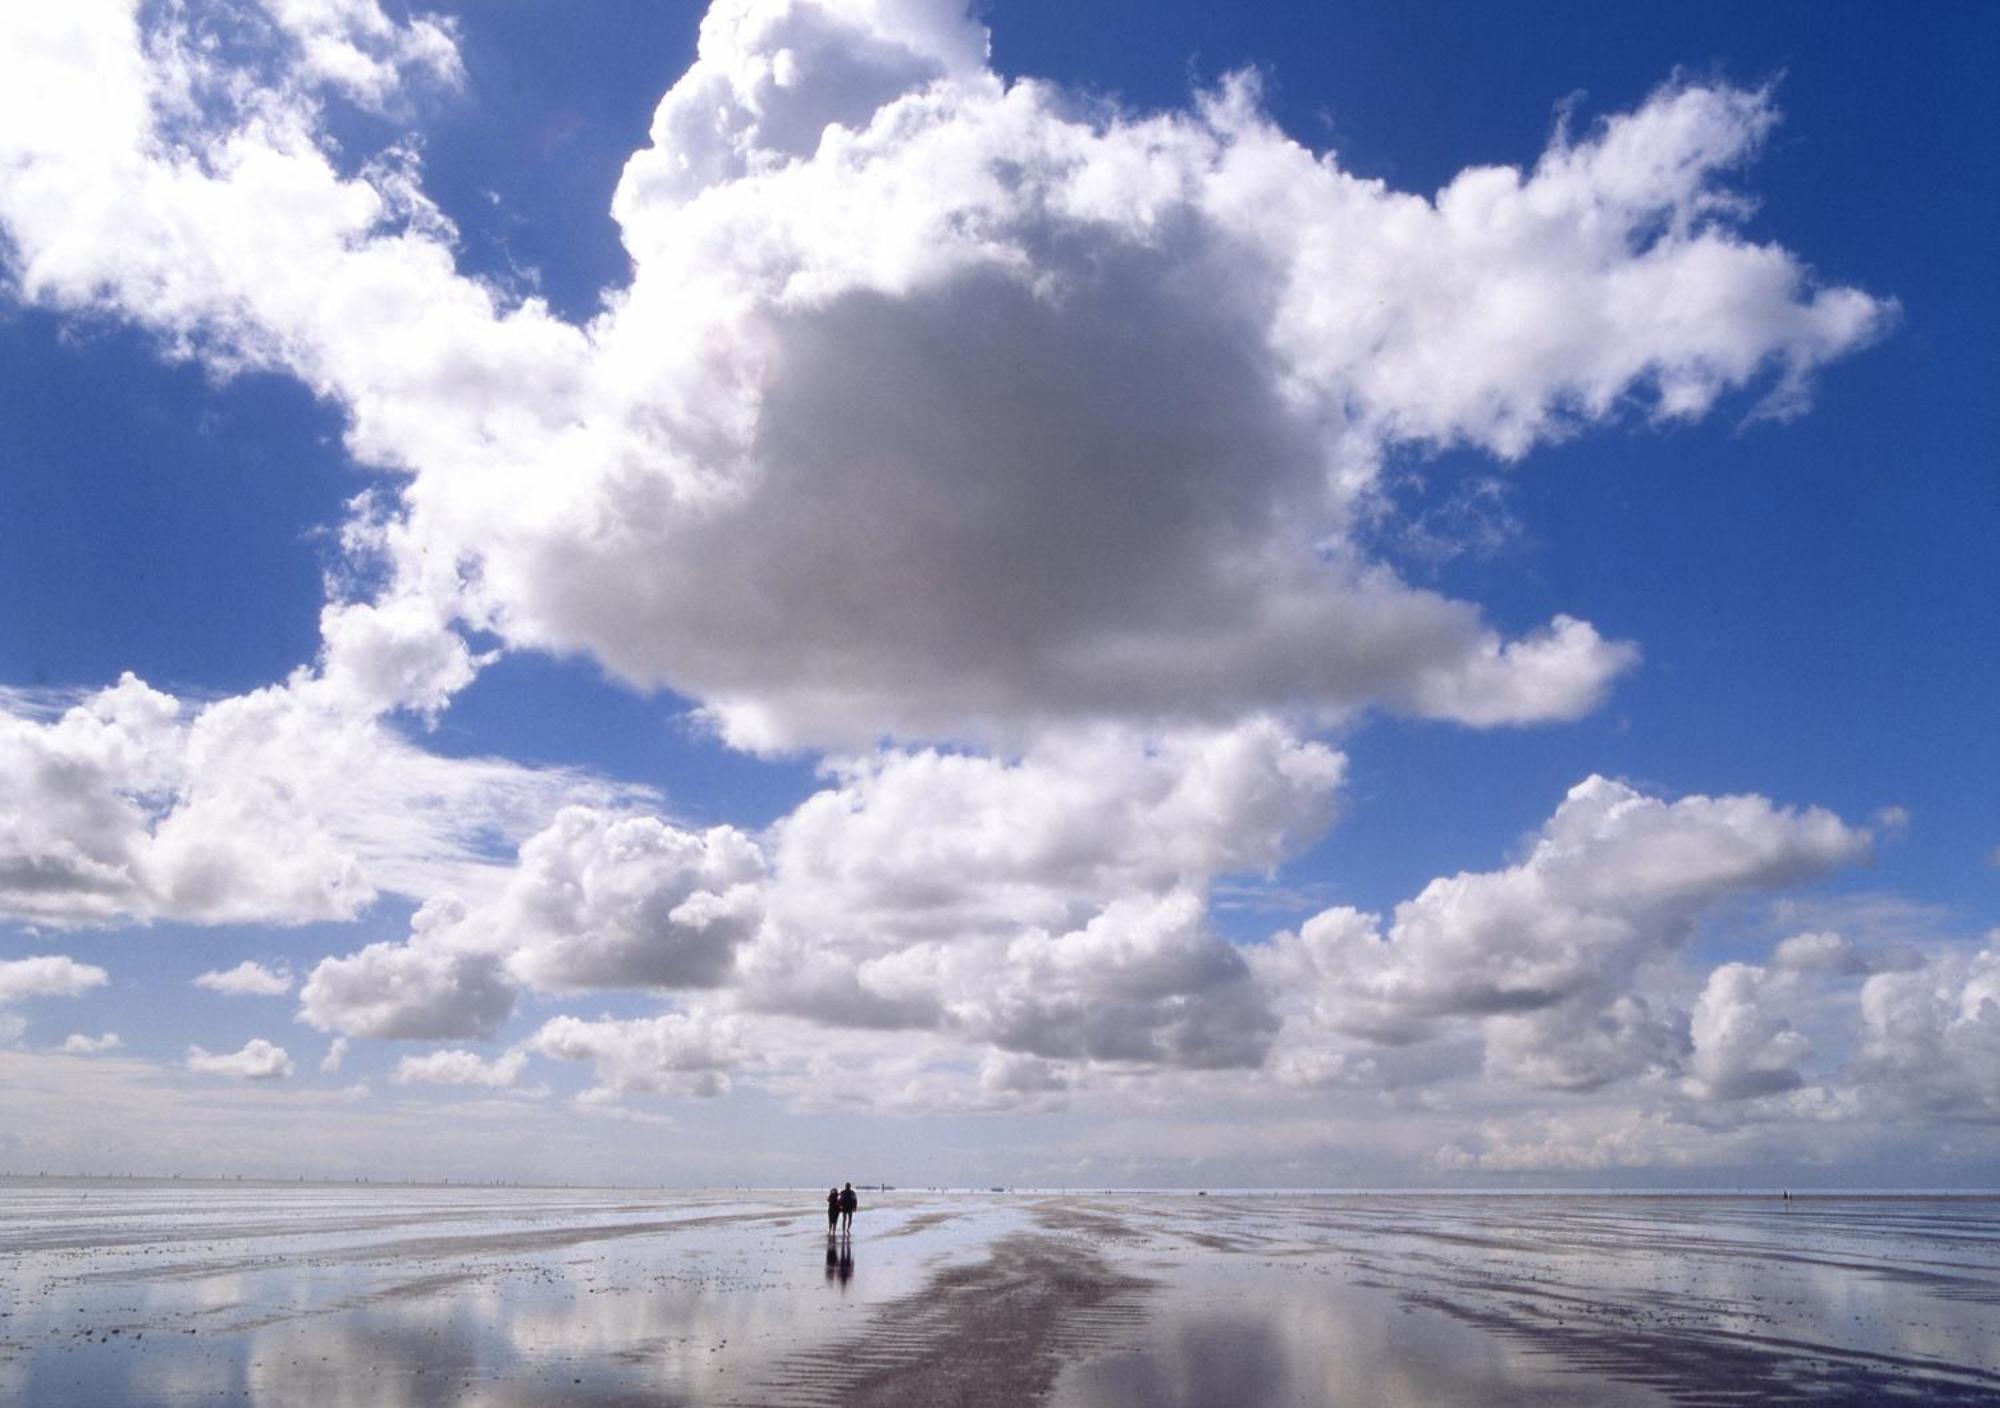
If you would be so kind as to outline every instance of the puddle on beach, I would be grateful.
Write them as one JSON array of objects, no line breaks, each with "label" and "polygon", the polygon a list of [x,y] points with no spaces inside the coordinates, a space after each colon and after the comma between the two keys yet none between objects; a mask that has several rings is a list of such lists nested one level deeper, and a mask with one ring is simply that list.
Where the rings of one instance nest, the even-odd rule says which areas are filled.
[{"label": "puddle on beach", "polygon": [[2000,1202],[1980,1199],[1808,1199],[1602,1197],[869,1195],[849,1248],[828,1242],[814,1195],[15,1180],[0,1183],[0,1403],[45,1407],[332,1403],[367,1408],[532,1404],[813,1405],[1053,1404],[1060,1408],[1197,1408],[1273,1404],[1409,1404],[2000,1403]]}]

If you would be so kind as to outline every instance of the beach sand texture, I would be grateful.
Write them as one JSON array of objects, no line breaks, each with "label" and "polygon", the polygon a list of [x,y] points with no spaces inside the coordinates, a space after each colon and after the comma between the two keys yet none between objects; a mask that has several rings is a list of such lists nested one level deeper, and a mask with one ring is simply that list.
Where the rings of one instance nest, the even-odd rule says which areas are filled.
[{"label": "beach sand texture", "polygon": [[822,1202],[813,1194],[16,1179],[0,1182],[0,1402],[46,1408],[243,1402],[377,1408],[440,1405],[1059,1405],[1063,1408],[1191,1408],[1228,1405],[2000,1404],[2000,1199],[1775,1197],[865,1193],[849,1251],[827,1241]]}]

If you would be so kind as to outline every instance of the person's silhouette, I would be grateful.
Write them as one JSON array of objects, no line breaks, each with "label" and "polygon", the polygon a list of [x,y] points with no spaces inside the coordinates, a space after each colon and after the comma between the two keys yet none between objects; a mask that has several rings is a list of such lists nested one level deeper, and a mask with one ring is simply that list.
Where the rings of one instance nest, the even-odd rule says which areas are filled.
[{"label": "person's silhouette", "polygon": [[858,1207],[858,1198],[851,1181],[845,1184],[839,1195],[839,1206],[842,1235],[851,1235],[851,1226],[854,1213]]}]

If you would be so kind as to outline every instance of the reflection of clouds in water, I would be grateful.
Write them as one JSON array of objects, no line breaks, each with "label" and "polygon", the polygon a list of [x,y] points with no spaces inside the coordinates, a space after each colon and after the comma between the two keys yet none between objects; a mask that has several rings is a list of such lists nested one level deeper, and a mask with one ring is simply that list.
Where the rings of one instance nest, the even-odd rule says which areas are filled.
[{"label": "reflection of clouds in water", "polygon": [[537,1289],[511,1301],[504,1310],[504,1335],[515,1352],[524,1358],[573,1358],[591,1361],[643,1351],[647,1361],[678,1365],[683,1340],[712,1341],[714,1315],[698,1294],[614,1286],[608,1293],[593,1293],[592,1286],[571,1281]]},{"label": "reflection of clouds in water", "polygon": [[[1941,1228],[1892,1203],[1825,1199],[1797,1211],[1781,1211],[1770,1199],[1514,1198],[1316,1199],[1297,1205],[1245,1203],[1178,1226],[1188,1245],[1175,1248],[1205,1299],[1168,1297],[1149,1335],[1161,1354],[1176,1353],[1174,1336],[1228,1342],[1216,1304],[1238,1317],[1259,1297],[1270,1301],[1252,1317],[1260,1327],[1285,1326],[1290,1363],[1308,1363],[1311,1351],[1296,1331],[1296,1300],[1330,1299],[1312,1308],[1306,1340],[1343,1341],[1335,1358],[1340,1385],[1371,1363],[1370,1402],[1443,1392],[1436,1382],[1410,1383],[1412,1375],[1474,1372],[1453,1391],[1481,1383],[1477,1402],[1506,1402],[1503,1392],[1560,1362],[1594,1376],[1599,1389],[1622,1382],[1670,1383],[1690,1393],[1771,1393],[1799,1384],[1856,1403],[1892,1384],[1902,1393],[1915,1364],[1929,1362],[1946,1375],[1920,1379],[1932,1401],[1993,1401],[1949,1379],[2000,1373],[1991,1309],[1999,1277],[1989,1208],[1976,1214],[1977,1229]],[[1355,1336],[1346,1323],[1371,1296],[1394,1297],[1425,1309]],[[1228,1244],[1289,1254],[1261,1273],[1206,1249]],[[1450,1324],[1465,1340],[1448,1354],[1411,1338],[1427,1321]],[[1091,1408],[1141,1402],[1113,1372],[1107,1389],[1075,1400]],[[1275,1287],[1292,1285],[1295,1301],[1285,1303]],[[1343,1283],[1351,1303],[1331,1300]]]},{"label": "reflection of clouds in water", "polygon": [[[207,1404],[235,1396],[239,1388],[239,1361],[234,1353],[216,1354],[211,1349],[198,1355],[187,1351],[163,1356],[150,1351],[136,1363],[133,1373],[134,1402],[156,1403]],[[4,1391],[4,1379],[0,1379],[0,1400],[13,1401]]]},{"label": "reflection of clouds in water", "polygon": [[1445,1402],[1479,1403],[1484,1408],[1603,1404],[1603,1384],[1580,1391],[1553,1372],[1549,1360],[1472,1331],[1433,1311],[1412,1310],[1390,1295],[1332,1280],[1297,1262],[1277,1275],[1263,1267],[1217,1276],[1212,1261],[1167,1292],[1138,1345],[1073,1366],[1052,1397],[1066,1408],[1202,1408],[1215,1404],[1364,1402],[1382,1408],[1422,1408]]},{"label": "reflection of clouds in water", "polygon": [[[1636,1203],[1631,1214],[1604,1223],[1610,1234],[1588,1259],[1565,1271],[1605,1297],[1666,1294],[1684,1317],[1698,1315],[1709,1330],[1756,1341],[1821,1343],[1861,1352],[2000,1366],[1991,1305],[1995,1276],[1992,1245],[1954,1248],[1949,1230],[1901,1226],[1895,1203],[1819,1200],[1784,1208],[1749,1199],[1646,1208]],[[1975,1301],[1954,1296],[1948,1282],[1955,1265],[1980,1292]]]},{"label": "reflection of clouds in water", "polygon": [[[242,1303],[248,1298],[248,1279],[240,1274],[217,1274],[193,1278],[183,1283],[186,1287],[184,1298],[195,1309],[205,1311],[219,1310]],[[162,1287],[163,1298],[182,1299],[173,1295],[171,1284]]]},{"label": "reflection of clouds in water", "polygon": [[[670,1256],[596,1262],[558,1268],[508,1297],[503,1334],[513,1353],[527,1361],[563,1361],[589,1366],[583,1374],[602,1373],[607,1365],[650,1385],[684,1387],[714,1375],[725,1362],[733,1373],[754,1372],[765,1356],[812,1345],[836,1330],[821,1315],[823,1290],[806,1263],[790,1265],[797,1252],[781,1244],[764,1257],[742,1255],[742,1242],[720,1247],[691,1241],[676,1243]],[[828,1276],[837,1275],[837,1261],[828,1265]]]},{"label": "reflection of clouds in water", "polygon": [[462,1402],[466,1382],[480,1366],[470,1332],[449,1315],[408,1315],[396,1310],[372,1310],[335,1319],[317,1318],[271,1326],[254,1333],[249,1341],[246,1377],[251,1401],[260,1408],[289,1408],[309,1404],[316,1408],[429,1408]]},{"label": "reflection of clouds in water", "polygon": [[[1908,1277],[1892,1264],[1876,1275],[1858,1274],[1852,1263],[1789,1266],[1784,1290],[1778,1293],[1768,1272],[1758,1282],[1766,1302],[1757,1308],[1775,1317],[1756,1326],[1759,1334],[1778,1338],[1823,1335],[1825,1325],[1842,1325],[1840,1340],[1844,1347],[1891,1355],[1965,1363],[1984,1362],[2000,1370],[2000,1338],[1993,1304],[1924,1293],[1921,1316],[1912,1313],[1913,1291]],[[1751,1265],[1747,1274],[1757,1278],[1760,1269]]]},{"label": "reflection of clouds in water", "polygon": [[[1203,1199],[1080,1197],[1013,1202],[884,1198],[884,1235],[857,1237],[846,1269],[865,1257],[869,1270],[843,1285],[840,1241],[827,1247],[820,1218],[659,1227],[662,1208],[696,1211],[697,1199],[608,1205],[595,1217],[630,1219],[634,1235],[586,1244],[494,1241],[499,1224],[440,1219],[435,1237],[406,1226],[347,1228],[345,1246],[329,1246],[302,1205],[292,1237],[171,1249],[175,1266],[204,1254],[220,1269],[249,1258],[258,1270],[163,1276],[163,1258],[125,1244],[0,1258],[0,1402],[207,1404],[248,1394],[256,1404],[346,1408],[524,1408],[531,1404],[712,1403],[725,1386],[736,1402],[783,1402],[867,1345],[935,1356],[977,1349],[909,1316],[948,1272],[975,1268],[1015,1231],[1082,1229],[1111,1269],[1155,1283],[1133,1306],[1057,1330],[1058,1352],[1078,1357],[1057,1387],[1058,1408],[1184,1408],[1221,1402],[1581,1404],[1653,1401],[1634,1379],[1702,1394],[1806,1390],[1855,1402],[1894,1379],[1945,1402],[1951,1370],[2000,1372],[1991,1305],[2000,1285],[2000,1204],[1815,1199],[1784,1212],[1757,1199],[1405,1197]],[[80,1343],[69,1332],[86,1323],[135,1331],[143,1319],[145,1342]],[[93,1209],[76,1213],[78,1245],[102,1226]],[[375,1210],[410,1207],[399,1192],[380,1195]],[[935,1226],[918,1214],[941,1207],[955,1215]],[[1903,1356],[1892,1371],[1866,1355]]]},{"label": "reflection of clouds in water", "polygon": [[1301,1376],[1277,1327],[1230,1315],[1198,1318],[1176,1324],[1148,1344],[1148,1355],[1106,1365],[1103,1374],[1109,1386],[1086,1396],[1087,1403],[1151,1405],[1161,1408],[1226,1402],[1257,1403],[1301,1401]]}]

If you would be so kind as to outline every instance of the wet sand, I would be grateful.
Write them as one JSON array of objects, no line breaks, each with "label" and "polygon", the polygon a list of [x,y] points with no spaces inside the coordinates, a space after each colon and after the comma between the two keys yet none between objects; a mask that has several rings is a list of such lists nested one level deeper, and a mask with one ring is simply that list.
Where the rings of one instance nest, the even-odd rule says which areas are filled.
[{"label": "wet sand", "polygon": [[851,1244],[830,1243],[814,1192],[676,1193],[0,1179],[0,1402],[48,1408],[170,1404],[505,1405],[1054,1405],[1058,1408],[1217,1408],[1236,1405],[2000,1404],[2000,1199],[1358,1195],[1240,1196],[866,1193]]}]

